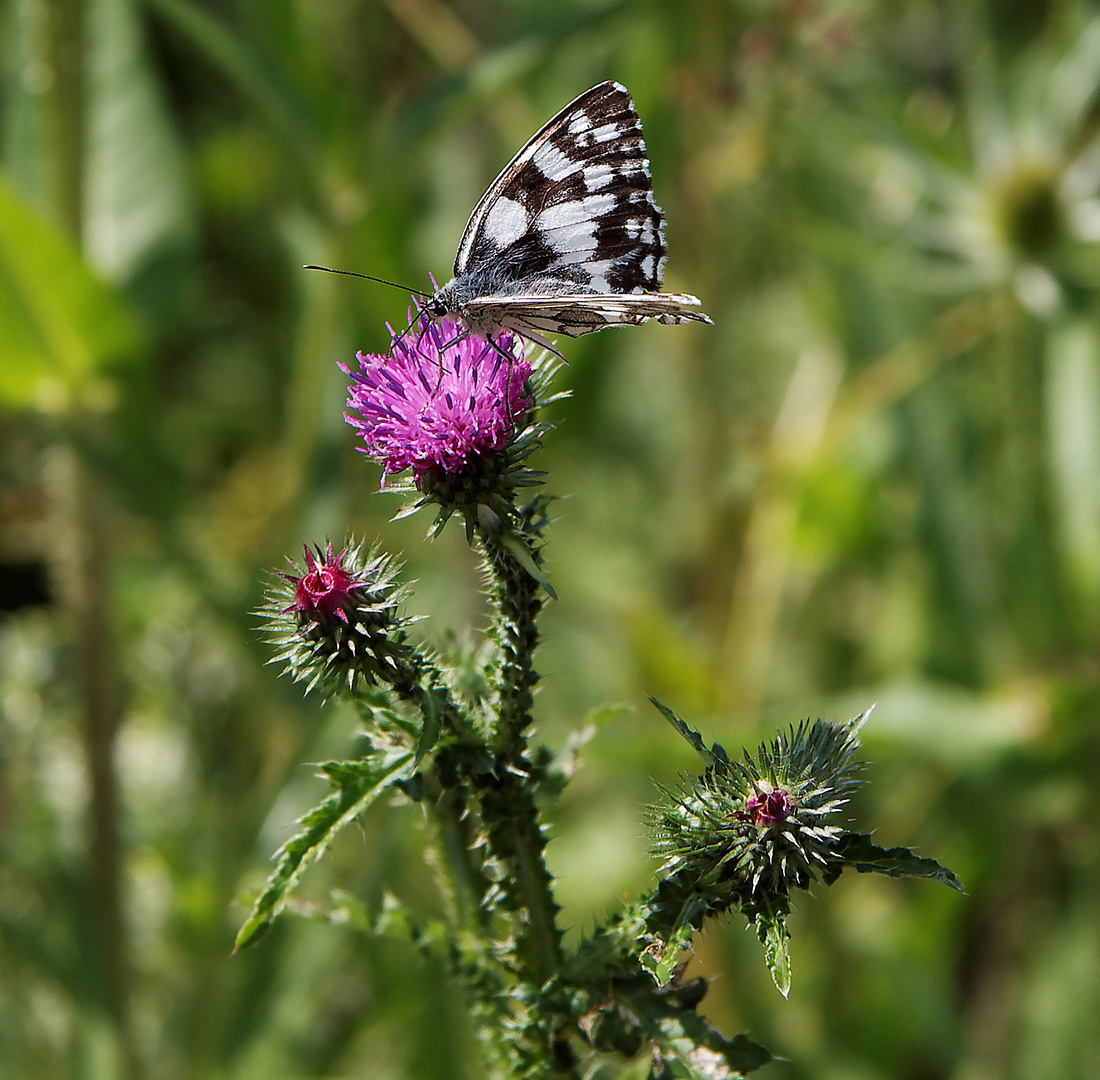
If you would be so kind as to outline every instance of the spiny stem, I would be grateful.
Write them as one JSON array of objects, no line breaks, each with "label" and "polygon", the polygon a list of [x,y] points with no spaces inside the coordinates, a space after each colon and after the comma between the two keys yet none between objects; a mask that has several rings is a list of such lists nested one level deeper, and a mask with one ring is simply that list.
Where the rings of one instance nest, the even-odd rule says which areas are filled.
[{"label": "spiny stem", "polygon": [[439,830],[439,840],[449,898],[453,906],[453,916],[456,926],[469,928],[482,935],[487,931],[490,913],[485,903],[491,884],[474,852],[465,792],[462,788],[444,786],[442,777],[447,770],[443,762],[439,761],[426,777],[427,794],[432,803]]},{"label": "spiny stem", "polygon": [[543,859],[544,839],[538,822],[536,802],[527,780],[510,773],[504,776],[496,775],[494,785],[482,789],[480,797],[483,817],[489,834],[492,850],[507,862],[511,871],[510,878],[503,885],[512,907],[527,914],[527,921],[520,932],[517,949],[529,980],[539,986],[559,970],[562,960],[561,933],[556,924],[557,905],[552,894],[552,878]]},{"label": "spiny stem", "polygon": [[[490,541],[482,541],[482,547],[491,582],[490,597],[497,609],[494,631],[501,654],[501,663],[498,681],[499,709],[496,737],[497,754],[522,756],[526,748],[526,738],[532,724],[533,690],[540,677],[533,664],[533,656],[539,640],[536,620],[544,601],[543,589],[513,556]],[[530,544],[531,554],[537,566],[541,561],[536,544]]]},{"label": "spiny stem", "polygon": [[[516,558],[486,538],[481,541],[490,583],[490,598],[495,605],[494,636],[501,652],[497,684],[499,706],[494,752],[495,760],[492,783],[482,787],[481,807],[493,850],[508,861],[513,875],[505,888],[514,907],[527,912],[528,918],[517,946],[535,981],[541,984],[559,969],[562,961],[561,934],[556,924],[557,907],[552,894],[552,879],[542,858],[545,841],[541,831],[530,763],[526,756],[527,737],[532,725],[533,690],[539,677],[532,660],[538,637],[536,619],[543,602],[543,590]],[[542,508],[537,500],[525,511],[520,535],[537,565],[541,561],[538,550]]]}]

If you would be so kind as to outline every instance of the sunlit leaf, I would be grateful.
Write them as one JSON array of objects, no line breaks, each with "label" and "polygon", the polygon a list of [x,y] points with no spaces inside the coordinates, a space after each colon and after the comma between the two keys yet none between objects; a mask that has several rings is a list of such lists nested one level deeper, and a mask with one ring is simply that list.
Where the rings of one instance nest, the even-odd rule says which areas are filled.
[{"label": "sunlit leaf", "polygon": [[0,176],[0,401],[12,407],[29,407],[43,392],[45,384],[52,383],[64,393],[72,396],[91,378],[119,361],[135,357],[141,345],[141,335],[133,317],[117,294],[93,274],[65,233],[29,206]]},{"label": "sunlit leaf", "polygon": [[932,859],[917,856],[909,848],[895,847],[886,850],[874,844],[869,834],[844,833],[833,851],[843,861],[840,866],[831,868],[823,877],[828,884],[835,880],[844,866],[849,866],[861,873],[881,873],[894,877],[913,877],[928,878],[949,886],[960,892],[964,891],[961,883],[953,872]]},{"label": "sunlit leaf", "polygon": [[777,988],[785,998],[789,995],[791,983],[790,933],[787,927],[786,916],[781,912],[758,914],[755,921],[756,929],[764,948],[766,964]]},{"label": "sunlit leaf", "polygon": [[187,166],[157,83],[153,79],[134,0],[94,0],[88,5],[87,66],[88,97],[83,237],[89,260],[111,280],[125,280],[157,251],[188,241],[193,228],[186,186]]},{"label": "sunlit leaf", "polygon": [[266,932],[285,904],[287,897],[308,867],[322,855],[338,831],[355,818],[383,793],[412,774],[415,767],[414,755],[405,752],[385,761],[330,762],[321,768],[336,790],[321,803],[301,819],[302,829],[277,852],[278,864],[236,938],[235,951],[253,944]]}]

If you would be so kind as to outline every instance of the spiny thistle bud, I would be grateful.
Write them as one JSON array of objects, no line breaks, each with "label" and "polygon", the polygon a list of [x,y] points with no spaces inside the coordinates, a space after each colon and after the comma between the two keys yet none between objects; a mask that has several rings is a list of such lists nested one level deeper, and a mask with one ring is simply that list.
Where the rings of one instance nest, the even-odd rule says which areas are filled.
[{"label": "spiny thistle bud", "polygon": [[512,516],[516,489],[541,483],[541,474],[522,468],[522,462],[535,449],[545,428],[533,420],[555,366],[542,357],[527,359],[520,339],[505,331],[490,340],[469,332],[449,318],[433,320],[423,316],[403,336],[393,334],[390,354],[358,354],[359,371],[339,365],[353,380],[348,389],[346,420],[364,438],[363,452],[383,466],[383,488],[391,475],[411,470],[411,480],[390,487],[420,495],[400,516],[433,501],[441,508],[430,534],[435,535],[455,511],[464,514],[469,536],[476,527],[495,533]]},{"label": "spiny thistle bud", "polygon": [[664,857],[660,883],[645,907],[645,949],[639,960],[662,987],[673,978],[683,950],[707,917],[737,907],[754,927],[764,947],[766,963],[779,990],[786,996],[792,984],[787,923],[792,889],[806,889],[819,876],[828,886],[846,869],[937,880],[961,891],[961,884],[950,870],[903,847],[879,848],[869,834],[852,832],[835,823],[837,814],[856,785],[858,733],[870,712],[842,725],[805,721],[736,761],[717,743],[707,748],[700,735],[671,710],[654,700],[655,705],[704,760],[704,775],[684,778],[679,792],[664,791],[667,801],[650,809],[655,853]]},{"label": "spiny thistle bud", "polygon": [[650,811],[656,835],[655,852],[665,857],[665,871],[687,869],[702,882],[730,893],[730,899],[750,900],[761,893],[773,898],[786,897],[793,888],[805,888],[829,865],[835,841],[844,830],[832,822],[858,782],[852,774],[860,766],[852,758],[859,743],[852,728],[819,720],[804,722],[759,747],[755,756],[745,750],[740,761],[730,759],[717,745],[707,752],[708,766],[703,775],[685,780],[679,793],[668,793],[672,801]]},{"label": "spiny thistle bud", "polygon": [[335,557],[330,542],[323,548],[305,549],[305,567],[292,564],[295,572],[279,573],[261,613],[270,632],[269,640],[280,648],[273,663],[283,663],[295,680],[308,680],[308,690],[320,685],[326,697],[346,685],[353,689],[360,678],[370,684],[393,681],[400,673],[409,647],[404,642],[404,628],[411,620],[399,617],[396,611],[405,598],[406,590],[395,581],[399,566],[392,557],[378,554],[374,548],[364,557],[363,546],[350,543]]}]

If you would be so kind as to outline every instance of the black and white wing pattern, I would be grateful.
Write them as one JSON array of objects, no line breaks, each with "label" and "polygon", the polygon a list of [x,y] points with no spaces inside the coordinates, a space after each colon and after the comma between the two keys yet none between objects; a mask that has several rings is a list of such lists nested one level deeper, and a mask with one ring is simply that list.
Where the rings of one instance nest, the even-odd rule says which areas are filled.
[{"label": "black and white wing pattern", "polygon": [[425,303],[427,312],[436,317],[448,315],[486,337],[505,327],[548,346],[544,334],[584,335],[610,325],[637,324],[653,318],[663,323],[710,322],[694,295],[661,293],[665,249],[662,213],[653,198],[649,165],[639,119],[627,88],[610,80],[588,90],[544,125],[501,172],[474,208],[459,246],[452,279]]}]

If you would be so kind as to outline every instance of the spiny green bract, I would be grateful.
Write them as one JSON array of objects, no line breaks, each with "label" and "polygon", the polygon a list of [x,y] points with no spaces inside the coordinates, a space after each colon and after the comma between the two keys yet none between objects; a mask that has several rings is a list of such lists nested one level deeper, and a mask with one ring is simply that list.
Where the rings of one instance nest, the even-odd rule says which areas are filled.
[{"label": "spiny green bract", "polygon": [[793,888],[806,888],[831,861],[833,845],[844,829],[831,822],[858,783],[853,774],[860,766],[852,757],[858,746],[854,723],[842,726],[819,720],[804,722],[759,747],[755,756],[744,750],[741,761],[731,760],[717,743],[705,755],[708,764],[702,776],[685,778],[678,792],[663,791],[668,801],[649,810],[655,837],[654,852],[665,859],[661,874],[686,873],[702,887],[710,887],[727,896],[726,903],[769,897],[786,897]]}]

